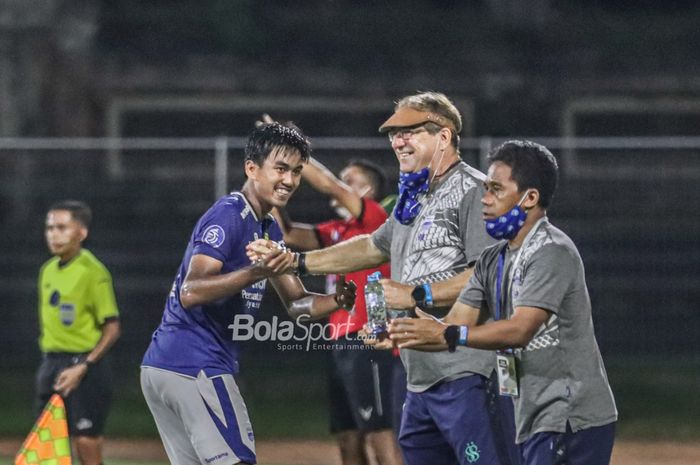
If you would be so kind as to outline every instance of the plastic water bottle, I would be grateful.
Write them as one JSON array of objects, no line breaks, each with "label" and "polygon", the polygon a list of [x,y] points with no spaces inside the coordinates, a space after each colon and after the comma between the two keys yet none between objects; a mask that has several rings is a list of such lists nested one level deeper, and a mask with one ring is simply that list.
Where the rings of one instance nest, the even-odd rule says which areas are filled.
[{"label": "plastic water bottle", "polygon": [[364,289],[368,323],[372,331],[375,336],[387,331],[387,314],[383,288],[379,281],[382,277],[380,272],[376,272],[369,275]]}]

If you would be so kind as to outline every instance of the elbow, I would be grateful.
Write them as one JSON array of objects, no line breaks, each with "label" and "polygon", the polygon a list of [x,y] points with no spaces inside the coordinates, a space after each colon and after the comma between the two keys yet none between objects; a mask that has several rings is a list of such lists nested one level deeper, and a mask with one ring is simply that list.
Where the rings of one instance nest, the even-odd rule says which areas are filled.
[{"label": "elbow", "polygon": [[190,310],[193,306],[199,305],[195,298],[194,294],[189,286],[186,283],[182,288],[179,294],[179,300],[182,307],[186,310]]},{"label": "elbow", "polygon": [[285,303],[287,310],[288,315],[294,320],[298,320],[301,318],[313,319],[313,306],[314,298],[311,296],[306,296],[299,299],[295,300],[290,303]]},{"label": "elbow", "polygon": [[113,343],[117,341],[120,337],[122,333],[121,326],[120,322],[118,318],[114,318],[105,322],[102,328],[103,337],[105,337]]}]

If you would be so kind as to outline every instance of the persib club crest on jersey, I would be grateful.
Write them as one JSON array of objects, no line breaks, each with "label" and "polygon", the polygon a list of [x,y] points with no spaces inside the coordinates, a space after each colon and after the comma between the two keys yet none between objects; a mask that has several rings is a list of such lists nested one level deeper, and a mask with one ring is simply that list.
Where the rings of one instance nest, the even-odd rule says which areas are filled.
[{"label": "persib club crest on jersey", "polygon": [[225,239],[225,233],[222,227],[218,225],[212,225],[206,228],[202,236],[202,241],[210,245],[215,248],[220,247],[223,243]]}]

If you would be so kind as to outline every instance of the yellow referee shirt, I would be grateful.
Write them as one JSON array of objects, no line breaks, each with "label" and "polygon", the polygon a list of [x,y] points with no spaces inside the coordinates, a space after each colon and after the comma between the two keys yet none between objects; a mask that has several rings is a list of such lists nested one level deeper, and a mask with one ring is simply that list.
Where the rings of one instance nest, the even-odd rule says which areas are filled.
[{"label": "yellow referee shirt", "polygon": [[65,265],[59,267],[59,258],[55,257],[47,261],[42,267],[39,274],[39,316],[41,331],[39,342],[42,352],[57,352],[80,353],[92,351],[102,335],[101,328],[106,319],[119,316],[110,272],[88,249],[82,249],[78,255]]}]

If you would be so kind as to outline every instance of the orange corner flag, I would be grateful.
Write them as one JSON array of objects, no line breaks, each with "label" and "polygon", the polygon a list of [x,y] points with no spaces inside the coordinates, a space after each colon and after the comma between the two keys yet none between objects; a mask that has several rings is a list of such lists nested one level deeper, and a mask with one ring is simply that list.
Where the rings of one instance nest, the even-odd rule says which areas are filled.
[{"label": "orange corner flag", "polygon": [[71,451],[66,418],[66,412],[63,400],[58,394],[54,394],[50,399],[32,430],[27,437],[15,458],[15,465],[71,465]]}]

